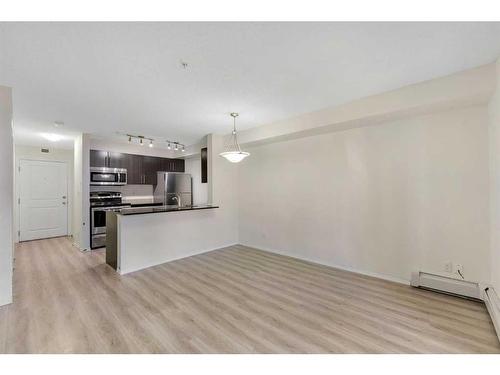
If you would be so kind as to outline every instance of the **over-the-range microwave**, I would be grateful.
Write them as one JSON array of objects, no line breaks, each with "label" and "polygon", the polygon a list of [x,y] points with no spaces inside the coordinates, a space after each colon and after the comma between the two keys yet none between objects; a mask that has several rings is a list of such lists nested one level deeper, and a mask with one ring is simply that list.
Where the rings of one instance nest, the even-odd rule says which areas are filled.
[{"label": "over-the-range microwave", "polygon": [[127,184],[127,170],[120,168],[94,167],[90,167],[90,185],[109,186],[119,186]]}]

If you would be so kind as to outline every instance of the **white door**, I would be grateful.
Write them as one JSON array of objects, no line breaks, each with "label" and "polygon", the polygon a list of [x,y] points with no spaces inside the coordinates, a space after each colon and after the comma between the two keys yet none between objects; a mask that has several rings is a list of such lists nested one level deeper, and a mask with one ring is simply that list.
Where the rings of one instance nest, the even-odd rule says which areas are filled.
[{"label": "white door", "polygon": [[68,213],[67,206],[67,164],[63,162],[20,160],[19,183],[20,193],[19,198],[20,212],[20,241],[32,240],[37,239],[61,236],[67,235],[67,217]]}]

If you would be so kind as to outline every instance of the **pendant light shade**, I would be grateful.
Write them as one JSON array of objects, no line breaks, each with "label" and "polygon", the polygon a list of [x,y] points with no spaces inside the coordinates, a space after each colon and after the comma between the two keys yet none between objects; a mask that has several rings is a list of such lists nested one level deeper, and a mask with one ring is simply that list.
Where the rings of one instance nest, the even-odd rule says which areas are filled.
[{"label": "pendant light shade", "polygon": [[225,146],[225,151],[219,154],[221,156],[225,158],[229,161],[233,163],[237,163],[241,161],[245,158],[250,155],[250,153],[242,151],[240,147],[237,139],[236,126],[236,117],[238,117],[238,113],[233,113],[229,114],[233,117],[233,129],[232,133],[227,142]]}]

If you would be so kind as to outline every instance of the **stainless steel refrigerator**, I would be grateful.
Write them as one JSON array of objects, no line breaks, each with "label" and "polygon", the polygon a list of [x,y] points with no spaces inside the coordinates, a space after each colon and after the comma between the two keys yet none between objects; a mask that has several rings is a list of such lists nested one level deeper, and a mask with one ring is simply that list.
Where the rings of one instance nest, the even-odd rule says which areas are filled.
[{"label": "stainless steel refrigerator", "polygon": [[157,184],[154,191],[154,203],[161,203],[164,205],[168,205],[184,207],[192,205],[192,179],[190,174],[169,172],[157,172]]}]

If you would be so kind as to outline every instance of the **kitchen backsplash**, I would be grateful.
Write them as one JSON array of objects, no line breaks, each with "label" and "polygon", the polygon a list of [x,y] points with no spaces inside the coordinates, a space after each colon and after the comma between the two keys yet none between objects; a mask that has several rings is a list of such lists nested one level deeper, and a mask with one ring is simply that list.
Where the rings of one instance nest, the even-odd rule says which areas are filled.
[{"label": "kitchen backsplash", "polygon": [[123,186],[90,186],[90,192],[101,191],[105,191],[122,192],[122,199],[124,203],[140,204],[149,203],[153,203],[153,185],[127,185]]}]

